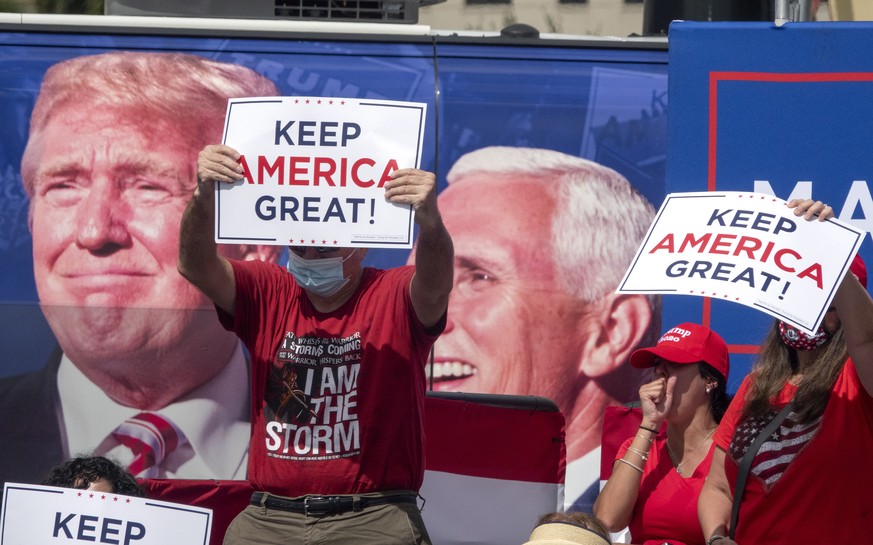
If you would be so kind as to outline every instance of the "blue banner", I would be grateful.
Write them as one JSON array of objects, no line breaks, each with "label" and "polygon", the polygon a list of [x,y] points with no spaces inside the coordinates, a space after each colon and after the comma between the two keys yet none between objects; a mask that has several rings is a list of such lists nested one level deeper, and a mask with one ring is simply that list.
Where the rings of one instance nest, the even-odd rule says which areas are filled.
[{"label": "blue banner", "polygon": [[[873,60],[864,52],[873,46],[873,25],[866,23],[789,23],[781,27],[766,23],[713,23],[673,22],[670,32],[670,94],[673,107],[670,118],[667,192],[698,191],[752,191],[772,194],[782,199],[811,198],[831,204],[837,217],[869,233],[873,208],[868,180],[873,166],[866,135],[873,131],[873,110],[869,98],[873,92]],[[735,389],[751,366],[751,357],[772,322],[766,315],[720,301],[708,303],[693,297],[668,297],[664,305],[664,322],[675,322],[690,319],[711,320],[712,328],[724,336],[732,351],[731,389]],[[867,235],[859,252],[868,264],[873,258],[873,248]]]}]

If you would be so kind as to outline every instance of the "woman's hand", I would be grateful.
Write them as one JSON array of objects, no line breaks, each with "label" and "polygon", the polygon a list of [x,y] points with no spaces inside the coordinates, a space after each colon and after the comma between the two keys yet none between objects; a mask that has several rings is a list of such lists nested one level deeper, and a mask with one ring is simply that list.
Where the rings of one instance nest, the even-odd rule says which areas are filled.
[{"label": "woman's hand", "polygon": [[673,391],[675,387],[676,377],[672,376],[668,378],[662,376],[640,387],[639,392],[642,412],[643,414],[642,425],[654,429],[658,430],[672,407]]},{"label": "woman's hand", "polygon": [[817,217],[818,221],[825,221],[834,217],[834,213],[832,207],[820,201],[815,201],[811,199],[794,199],[786,204],[788,207],[794,209],[795,216],[802,216],[808,221]]}]

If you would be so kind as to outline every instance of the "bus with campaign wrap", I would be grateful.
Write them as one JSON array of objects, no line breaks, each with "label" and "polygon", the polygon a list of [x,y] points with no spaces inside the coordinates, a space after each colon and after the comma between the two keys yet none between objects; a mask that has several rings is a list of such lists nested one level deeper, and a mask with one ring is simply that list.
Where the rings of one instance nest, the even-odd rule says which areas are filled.
[{"label": "bus with campaign wrap", "polygon": [[[225,107],[216,115],[218,95],[339,98],[376,104],[386,101],[419,105],[421,134],[395,134],[400,143],[420,140],[420,156],[397,160],[435,173],[440,192],[447,186],[446,174],[461,156],[483,148],[538,148],[584,158],[617,171],[653,210],[665,195],[667,54],[664,39],[591,39],[563,36],[520,38],[435,32],[423,25],[349,24],[126,17],[8,15],[0,19],[0,64],[3,116],[0,179],[4,196],[0,243],[4,324],[0,386],[2,401],[0,475],[5,482],[37,482],[48,463],[84,450],[116,454],[103,438],[145,405],[172,420],[195,453],[149,485],[168,501],[190,501],[216,509],[211,541],[220,542],[224,525],[245,502],[245,453],[248,417],[244,351],[218,327],[215,311],[180,281],[175,269],[180,213],[191,189],[194,159],[202,145],[223,141]],[[484,363],[442,357],[428,365],[427,459],[423,513],[435,544],[523,542],[539,514],[571,506],[599,478],[599,425],[585,431],[597,440],[580,469],[569,470],[565,435],[572,441],[575,430],[565,426],[565,412],[538,379],[521,380],[522,387],[465,386],[456,374],[491,376]],[[362,147],[354,126],[292,126],[287,120],[269,133],[285,148],[313,138]],[[261,219],[317,216],[291,184],[286,200],[259,199]],[[369,244],[365,265],[389,268],[405,264],[410,256],[408,234],[402,244]],[[239,257],[286,260],[265,246],[236,239],[224,245]],[[379,209],[364,179],[353,185],[366,201],[341,211],[372,219]],[[221,84],[208,91],[213,70],[257,91],[231,93]],[[253,179],[281,169],[276,159],[256,160]],[[201,96],[176,110],[172,104],[186,96],[192,79]],[[283,167],[289,182],[305,171],[291,157]],[[313,397],[303,381],[288,390],[304,403]],[[562,351],[557,341],[544,337],[538,346]],[[391,242],[394,236],[375,233],[364,238]],[[444,338],[461,329],[450,318]],[[503,324],[496,319],[489,330],[502,335]],[[326,158],[317,166],[322,175],[331,168]],[[327,206],[319,219],[341,213]],[[354,167],[369,180],[373,168]],[[201,74],[197,58],[208,60],[209,67]],[[391,116],[375,115],[390,128]]]},{"label": "bus with campaign wrap", "polygon": [[[0,21],[0,108],[2,112],[0,159],[0,295],[2,299],[0,431],[35,462],[71,454],[113,425],[100,419],[78,431],[72,420],[92,413],[134,415],[126,393],[109,386],[127,361],[137,378],[149,381],[147,354],[168,355],[193,339],[213,339],[192,325],[216,319],[213,311],[174,282],[178,221],[197,150],[175,146],[181,131],[146,114],[94,130],[141,90],[125,86],[124,77],[88,76],[49,104],[40,95],[55,91],[45,81],[75,60],[120,53],[193,56],[246,69],[270,81],[276,97],[327,97],[424,104],[420,168],[435,172],[440,193],[448,188],[447,173],[466,154],[488,148],[537,148],[583,158],[618,172],[650,208],[651,218],[669,192],[742,191],[789,197],[810,196],[833,204],[839,218],[868,233],[866,214],[873,206],[862,160],[849,162],[838,144],[842,118],[867,121],[870,61],[856,54],[853,43],[867,43],[869,34],[854,26],[810,24],[779,29],[767,24],[677,24],[671,29],[669,58],[666,38],[513,37],[490,33],[436,31],[422,25],[237,21],[173,18],[2,15]],[[568,455],[576,431],[550,420],[556,434],[529,434],[547,445],[559,444],[551,474],[508,469],[506,458],[529,447],[524,441],[474,458],[485,468],[476,505],[493,504],[492,524],[457,522],[458,513],[436,499],[423,511],[436,543],[496,543],[523,542],[538,513],[513,516],[503,499],[520,494],[539,499],[534,512],[570,508],[581,491],[570,489],[600,471],[599,446],[587,456]],[[540,370],[556,363],[550,359],[532,363],[516,382],[484,382],[491,370],[482,360],[456,354],[434,359],[427,375],[440,418],[427,421],[434,439],[424,488],[435,497],[455,497],[456,487],[472,478],[469,466],[453,474],[453,448],[439,441],[461,436],[472,448],[471,429],[486,446],[489,431],[509,440],[513,434],[495,423],[485,404],[487,427],[443,404],[437,393],[486,394],[511,398],[554,399]],[[687,295],[655,297],[649,324],[655,330],[688,320],[709,324],[728,341],[732,360],[729,390],[734,391],[748,370],[771,317],[735,304]],[[245,356],[225,339],[200,343],[198,350],[222,352],[214,377],[177,393],[191,404],[196,393],[225,402],[198,411],[236,409],[224,418],[229,429],[246,424],[247,400],[223,397],[235,380],[245,380]],[[477,311],[492,310],[486,323],[467,324],[470,335],[487,327],[519,351],[550,348],[555,358],[570,351],[555,323],[534,333],[509,331],[524,318],[497,306],[506,299],[481,299]],[[469,277],[456,279],[456,289],[479,297],[513,275],[465,267]],[[234,466],[176,475],[181,483],[206,477],[234,482],[244,478],[244,452],[239,452]],[[162,149],[179,161],[151,180],[134,150]],[[410,250],[371,246],[364,264],[381,268],[407,264]],[[484,237],[502,211],[485,198],[464,208]],[[103,194],[89,193],[101,156],[126,158]],[[35,481],[22,471],[24,457],[0,454],[2,481]],[[124,282],[83,259],[127,254]],[[540,251],[528,254],[531,270],[544,272],[537,294],[552,296],[555,289]],[[57,162],[49,186],[32,181],[60,151],[70,160]],[[549,248],[553,237],[503,229],[499,232]],[[845,52],[837,66],[817,53],[822,42]],[[161,276],[169,280],[149,298],[139,293],[140,287]],[[528,196],[529,217],[545,214],[539,194]],[[237,244],[245,258],[260,256],[257,244]],[[277,138],[295,141],[301,135],[290,128],[276,130]],[[167,101],[185,90],[167,83],[161,92]],[[445,339],[458,334],[451,309]],[[110,87],[119,103],[95,97]],[[766,121],[776,113],[784,131]],[[556,405],[533,403],[550,415]],[[754,53],[767,48],[777,53],[768,58]],[[633,395],[621,394],[617,403],[633,402]],[[798,136],[815,132],[823,136],[804,140]],[[597,272],[579,270],[583,280]],[[554,400],[565,418],[564,401]],[[866,237],[860,255],[870,253]],[[221,127],[210,139],[221,141]]]}]

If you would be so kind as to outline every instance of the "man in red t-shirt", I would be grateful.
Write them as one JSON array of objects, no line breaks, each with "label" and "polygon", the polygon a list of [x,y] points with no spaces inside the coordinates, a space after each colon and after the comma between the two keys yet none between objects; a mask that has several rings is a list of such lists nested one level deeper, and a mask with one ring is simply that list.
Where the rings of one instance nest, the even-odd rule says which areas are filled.
[{"label": "man in red t-shirt", "polygon": [[434,341],[445,326],[447,304],[453,277],[453,246],[437,209],[434,174],[415,169],[399,169],[385,186],[388,201],[412,206],[419,229],[415,266],[383,270],[362,267],[365,249],[290,247],[287,271],[271,263],[232,261],[221,256],[214,241],[214,181],[232,183],[242,178],[238,152],[226,146],[214,145],[202,149],[198,159],[198,186],[182,219],[179,271],[215,302],[223,326],[236,332],[251,354],[252,422],[248,475],[256,491],[249,507],[234,520],[225,537],[224,545],[263,544],[343,543],[404,545],[430,542],[415,501],[424,471],[423,407],[425,391],[424,363]]}]

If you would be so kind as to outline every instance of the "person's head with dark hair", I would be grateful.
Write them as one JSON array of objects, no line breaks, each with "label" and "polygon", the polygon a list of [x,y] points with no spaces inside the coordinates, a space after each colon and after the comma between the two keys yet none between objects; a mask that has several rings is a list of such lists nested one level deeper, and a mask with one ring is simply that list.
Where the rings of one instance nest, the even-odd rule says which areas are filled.
[{"label": "person's head with dark hair", "polygon": [[[635,351],[631,358],[631,365],[638,368],[652,368],[656,381],[660,380],[662,388],[667,389],[669,377],[675,375],[679,389],[670,393],[673,398],[672,408],[673,412],[685,410],[688,414],[688,418],[697,411],[701,403],[705,404],[700,409],[708,413],[718,424],[730,400],[726,392],[730,364],[727,346],[723,339],[715,332],[701,325],[687,322],[678,325],[665,333],[654,347],[643,348]],[[701,391],[692,391],[678,379],[683,371],[690,379],[697,376],[702,384],[702,394],[699,401],[695,395]],[[684,398],[689,398],[685,404],[679,404]],[[666,420],[670,421],[670,415],[666,415]]]},{"label": "person's head with dark hair", "polygon": [[146,497],[145,492],[133,476],[124,467],[105,457],[99,456],[78,456],[55,466],[49,472],[41,484],[45,485],[86,490],[93,490],[138,497]]}]

